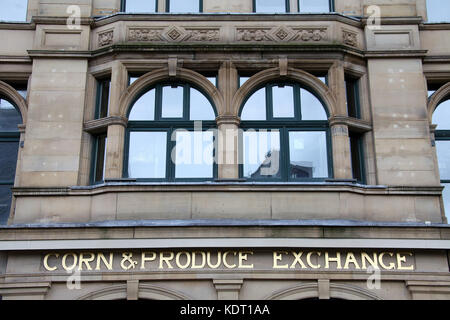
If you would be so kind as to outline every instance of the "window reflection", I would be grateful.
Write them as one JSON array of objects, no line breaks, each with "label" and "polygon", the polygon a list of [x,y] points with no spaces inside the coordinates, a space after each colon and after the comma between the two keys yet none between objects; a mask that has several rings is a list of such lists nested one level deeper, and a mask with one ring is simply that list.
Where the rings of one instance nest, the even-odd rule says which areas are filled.
[{"label": "window reflection", "polygon": [[190,90],[190,120],[215,120],[215,116],[214,111],[210,106],[210,102],[202,93],[192,87]]},{"label": "window reflection", "polygon": [[129,120],[133,121],[140,120],[154,120],[155,112],[155,89],[152,89],[143,95],[137,100],[133,106],[129,116]]},{"label": "window reflection", "polygon": [[151,13],[156,12],[156,0],[126,0],[125,3],[125,12],[136,13]]},{"label": "window reflection", "polygon": [[22,118],[20,114],[15,107],[13,103],[6,99],[0,98],[0,131],[13,132],[18,132],[18,125],[22,123]]},{"label": "window reflection", "polygon": [[182,86],[173,87],[169,86],[164,86],[162,89],[162,118],[183,118],[183,105],[184,97],[183,95],[184,91]]},{"label": "window reflection", "polygon": [[264,130],[258,131],[247,131],[243,133],[243,156],[244,154],[243,171],[244,177],[253,179],[276,178],[281,178],[280,162],[280,132],[277,130],[268,131]]},{"label": "window reflection", "polygon": [[272,87],[273,111],[273,118],[290,118],[295,116],[294,111],[294,90],[292,86],[287,86],[281,87],[276,86]]},{"label": "window reflection", "polygon": [[5,21],[24,22],[26,21],[28,0],[8,0],[1,3],[2,7],[0,11],[0,21]]},{"label": "window reflection", "polygon": [[299,179],[304,178],[323,178],[328,177],[328,168],[326,135],[325,132],[291,132],[289,134],[289,144],[290,164],[289,173],[291,178]]},{"label": "window reflection", "polygon": [[176,136],[175,169],[175,178],[213,178],[213,160],[214,143],[213,132],[209,131],[203,132],[192,132],[179,130],[175,132]]},{"label": "window reflection", "polygon": [[330,12],[330,4],[329,0],[299,0],[299,12],[306,13],[323,13]]},{"label": "window reflection", "polygon": [[302,88],[300,90],[301,102],[302,120],[327,120],[327,115],[323,106],[319,99],[314,95],[308,91]]},{"label": "window reflection", "polygon": [[247,101],[241,115],[241,120],[266,120],[266,98],[265,87],[255,92]]},{"label": "window reflection", "polygon": [[443,198],[445,214],[447,219],[447,222],[450,222],[450,183],[443,183],[442,185],[445,187],[443,191]]},{"label": "window reflection", "polygon": [[450,141],[444,140],[439,140],[437,141],[436,142],[436,152],[437,152],[439,168],[441,180],[450,180]]},{"label": "window reflection", "polygon": [[450,22],[450,3],[449,1],[437,0],[426,0],[427,10],[428,22]]},{"label": "window reflection", "polygon": [[129,166],[128,164],[129,177],[136,178],[166,178],[166,163],[167,141],[167,132],[130,132],[129,149]]},{"label": "window reflection", "polygon": [[286,4],[286,0],[255,0],[255,6],[254,11],[258,13],[283,13],[287,12]]},{"label": "window reflection", "polygon": [[197,13],[201,11],[200,5],[200,1],[198,0],[169,0],[169,12],[174,13]]},{"label": "window reflection", "polygon": [[432,123],[437,125],[437,130],[450,130],[450,100],[441,103],[436,109],[433,114],[432,121]]}]

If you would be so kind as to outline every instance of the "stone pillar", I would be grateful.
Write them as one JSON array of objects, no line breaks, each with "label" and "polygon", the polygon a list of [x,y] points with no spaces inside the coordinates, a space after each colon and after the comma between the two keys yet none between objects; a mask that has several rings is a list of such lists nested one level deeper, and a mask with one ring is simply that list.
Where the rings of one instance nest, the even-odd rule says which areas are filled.
[{"label": "stone pillar", "polygon": [[331,116],[347,116],[346,97],[345,74],[344,66],[342,61],[336,61],[329,70],[328,75],[328,85],[329,87],[336,97],[337,103],[334,110],[335,114]]},{"label": "stone pillar", "polygon": [[334,179],[340,179],[345,180],[353,178],[352,172],[350,142],[349,137],[348,126],[342,123],[340,123],[331,119],[330,122],[332,139],[333,167]]},{"label": "stone pillar", "polygon": [[238,159],[239,151],[239,139],[238,135],[239,131],[239,118],[231,116],[220,116],[217,118],[218,134],[218,148],[217,152],[218,170],[218,179],[239,179],[239,163]]},{"label": "stone pillar", "polygon": [[219,70],[218,77],[218,89],[222,94],[224,98],[224,103],[223,110],[217,110],[219,115],[233,115],[233,110],[231,110],[232,106],[232,100],[234,96],[238,89],[238,74],[236,69],[232,62],[226,60],[221,66]]},{"label": "stone pillar", "polygon": [[239,293],[243,283],[243,280],[213,280],[213,283],[216,289],[217,293],[218,300],[239,300]]}]

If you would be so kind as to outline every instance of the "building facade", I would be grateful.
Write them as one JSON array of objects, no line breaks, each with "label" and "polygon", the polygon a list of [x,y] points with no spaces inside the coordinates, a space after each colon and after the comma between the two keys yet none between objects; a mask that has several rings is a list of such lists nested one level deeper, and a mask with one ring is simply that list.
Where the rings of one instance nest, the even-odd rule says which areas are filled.
[{"label": "building facade", "polygon": [[450,116],[450,5],[441,0],[125,0],[15,0],[4,3],[0,18],[0,180],[0,296],[4,299],[331,299],[450,299],[450,229],[447,223],[450,206]]}]

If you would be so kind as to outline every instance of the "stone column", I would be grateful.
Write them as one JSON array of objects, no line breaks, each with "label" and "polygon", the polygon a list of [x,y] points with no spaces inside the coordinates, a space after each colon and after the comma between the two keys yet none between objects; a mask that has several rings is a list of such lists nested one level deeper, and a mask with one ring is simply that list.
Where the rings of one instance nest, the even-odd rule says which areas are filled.
[{"label": "stone column", "polygon": [[334,179],[340,179],[345,180],[353,178],[352,172],[350,142],[349,137],[348,126],[332,118],[330,121],[332,140],[333,166]]},{"label": "stone column", "polygon": [[239,163],[238,159],[239,141],[238,135],[240,122],[238,117],[230,116],[220,116],[216,119],[218,127],[218,142],[217,146],[218,176],[219,179],[239,179]]}]

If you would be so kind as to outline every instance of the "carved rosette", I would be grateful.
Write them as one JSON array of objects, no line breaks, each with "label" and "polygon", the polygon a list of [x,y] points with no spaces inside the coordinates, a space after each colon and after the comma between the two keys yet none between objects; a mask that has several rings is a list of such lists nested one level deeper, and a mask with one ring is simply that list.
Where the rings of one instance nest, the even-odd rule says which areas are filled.
[{"label": "carved rosette", "polygon": [[171,27],[163,28],[135,27],[129,29],[128,34],[128,40],[136,42],[152,42],[156,41],[177,42],[208,42],[219,41],[220,37],[220,28],[184,28],[176,26],[169,26]]},{"label": "carved rosette", "polygon": [[113,43],[114,33],[113,29],[108,31],[104,32],[98,34],[98,46],[101,47],[109,45]]},{"label": "carved rosette", "polygon": [[346,30],[344,29],[342,34],[343,36],[343,43],[350,46],[357,47],[358,45],[358,37],[357,33],[352,31]]}]

